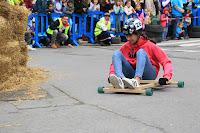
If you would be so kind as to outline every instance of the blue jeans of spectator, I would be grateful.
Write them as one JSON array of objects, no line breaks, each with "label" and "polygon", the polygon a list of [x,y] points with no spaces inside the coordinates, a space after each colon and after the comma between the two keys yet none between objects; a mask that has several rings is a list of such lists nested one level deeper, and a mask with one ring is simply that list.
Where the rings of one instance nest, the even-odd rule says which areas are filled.
[{"label": "blue jeans of spectator", "polygon": [[180,33],[178,38],[181,39],[181,37],[185,37],[185,34],[187,33],[183,32],[181,34]]},{"label": "blue jeans of spectator", "polygon": [[176,36],[176,31],[179,24],[179,22],[183,21],[181,20],[182,18],[182,16],[177,16],[172,14],[172,19],[173,17],[172,23],[173,31],[173,35],[172,39],[174,39]]},{"label": "blue jeans of spectator", "polygon": [[167,38],[166,37],[168,32],[168,27],[164,27],[163,30],[162,34],[162,38],[163,40]]},{"label": "blue jeans of spectator", "polygon": [[152,66],[152,65],[147,54],[146,53],[143,49],[139,49],[136,54],[137,62],[136,67],[136,71],[132,66],[129,62],[128,62],[124,56],[121,51],[116,50],[115,52],[114,50],[113,57],[112,57],[115,73],[115,75],[122,78],[122,74],[124,74],[125,77],[129,78],[133,78],[137,76],[141,78],[142,79],[148,80],[152,80],[156,79],[156,68]]}]

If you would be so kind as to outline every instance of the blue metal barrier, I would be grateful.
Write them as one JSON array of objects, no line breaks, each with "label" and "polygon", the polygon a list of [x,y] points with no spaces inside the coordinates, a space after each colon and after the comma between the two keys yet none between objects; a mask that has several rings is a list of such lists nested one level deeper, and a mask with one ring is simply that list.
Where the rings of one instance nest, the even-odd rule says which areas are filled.
[{"label": "blue metal barrier", "polygon": [[[35,26],[33,22],[33,18],[34,20],[36,16],[36,14],[30,14],[28,18],[28,28],[32,30],[32,32],[35,32]],[[31,36],[31,38],[35,43],[36,41],[36,36],[34,35],[35,36]],[[32,46],[35,44],[31,44]]]},{"label": "blue metal barrier", "polygon": [[193,13],[194,21],[193,22],[193,26],[200,26],[200,8],[198,8],[194,10]]},{"label": "blue metal barrier", "polygon": [[[99,11],[97,12],[93,12],[85,13],[83,16],[84,25],[83,28],[83,34],[89,37],[90,41],[89,39],[89,42],[94,43],[94,27],[93,29],[94,25],[94,15],[98,21],[99,20],[101,15],[102,17],[104,16],[104,12]],[[113,11],[110,16],[111,28],[116,28],[116,15]],[[125,23],[126,15],[125,13],[120,13],[116,14],[119,15],[119,19],[120,19],[119,23],[121,26],[121,15],[123,15],[123,24]],[[91,16],[91,19],[89,23],[90,23],[90,31],[88,32],[86,31],[87,21],[87,17],[90,16]],[[117,34],[116,33],[115,31],[110,31],[111,34],[119,36],[125,36],[122,32]],[[138,17],[134,14],[132,14],[127,17],[130,18],[133,16]]]},{"label": "blue metal barrier", "polygon": [[[35,42],[34,46],[38,46],[36,47],[41,48],[43,47],[39,44],[39,42],[41,39],[45,39],[46,37],[46,31],[48,27],[48,18],[46,14],[43,14],[41,13],[35,16]],[[44,16],[46,19],[45,23],[44,21]],[[39,25],[40,27],[41,30],[39,32]],[[44,22],[45,24],[45,29],[43,29],[44,27]],[[40,19],[40,26],[39,23],[39,17]]]},{"label": "blue metal barrier", "polygon": [[[94,38],[93,40],[94,36],[94,15],[96,19],[99,20],[100,16],[99,18],[100,14],[102,16],[104,16],[104,12],[100,12],[102,11],[98,12],[93,12],[85,13],[83,16],[83,20],[84,24],[83,29],[83,34],[87,36],[88,38],[89,36],[89,42],[94,43]],[[90,27],[90,32],[87,32],[86,28],[87,26],[87,20],[88,16],[91,16]]]}]

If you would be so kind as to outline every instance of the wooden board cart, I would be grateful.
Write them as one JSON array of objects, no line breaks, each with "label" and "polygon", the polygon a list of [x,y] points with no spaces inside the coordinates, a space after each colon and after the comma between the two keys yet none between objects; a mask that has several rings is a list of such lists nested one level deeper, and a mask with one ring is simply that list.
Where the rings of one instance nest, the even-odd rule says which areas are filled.
[{"label": "wooden board cart", "polygon": [[[111,92],[119,92],[134,93],[144,93],[148,96],[152,96],[153,94],[152,86],[153,87],[162,86],[158,83],[159,81],[157,80],[141,80],[140,85],[141,86],[136,87],[133,89],[123,89],[115,88],[111,85],[108,87],[110,88],[98,87],[98,93]],[[174,85],[180,87],[184,87],[184,81],[174,82],[171,80],[167,82],[167,85]]]}]

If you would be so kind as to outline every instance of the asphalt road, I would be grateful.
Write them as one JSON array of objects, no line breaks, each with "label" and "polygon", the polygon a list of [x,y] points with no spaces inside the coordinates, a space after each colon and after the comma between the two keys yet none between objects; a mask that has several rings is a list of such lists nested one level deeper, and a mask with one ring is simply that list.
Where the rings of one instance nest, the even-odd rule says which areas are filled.
[{"label": "asphalt road", "polygon": [[[97,89],[100,86],[108,87],[107,79],[113,51],[119,49],[120,45],[107,46],[103,47],[99,46],[82,46],[71,49],[66,47],[62,47],[58,49],[44,48],[33,51],[29,51],[29,56],[37,59],[29,61],[29,66],[43,68],[51,71],[52,77],[46,80],[41,87],[48,92],[52,97],[40,100],[31,100],[19,102],[9,101],[11,102],[0,102],[0,133],[75,133],[190,133],[200,133],[200,91],[199,87],[200,81],[200,39],[191,39],[189,40],[183,40],[163,42],[158,44],[166,53],[172,61],[173,65],[173,81],[185,81],[185,88],[180,88],[173,86],[167,86],[164,88],[155,88],[153,96],[147,96],[143,94],[108,93],[98,94]],[[162,77],[163,72],[162,67],[158,77]]]}]

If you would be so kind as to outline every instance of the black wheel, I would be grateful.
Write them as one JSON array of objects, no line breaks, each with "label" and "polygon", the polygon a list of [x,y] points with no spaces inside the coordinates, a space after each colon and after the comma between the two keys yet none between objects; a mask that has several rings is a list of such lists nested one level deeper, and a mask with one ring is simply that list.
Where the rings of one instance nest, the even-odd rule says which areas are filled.
[{"label": "black wheel", "polygon": [[189,35],[190,38],[200,38],[200,32],[191,32]]},{"label": "black wheel", "polygon": [[156,32],[148,32],[146,31],[145,33],[147,37],[152,38],[162,37],[161,36],[162,33]]},{"label": "black wheel", "polygon": [[163,26],[161,25],[153,25],[147,24],[149,25],[145,25],[145,31],[150,32],[157,32],[162,33],[163,31]]},{"label": "black wheel", "polygon": [[200,32],[200,26],[193,26],[192,28],[192,32]]},{"label": "black wheel", "polygon": [[112,37],[112,44],[120,44],[121,42],[121,38],[119,37]]},{"label": "black wheel", "polygon": [[157,43],[162,41],[162,38],[160,37],[155,37],[157,38],[153,38],[155,39]]}]

